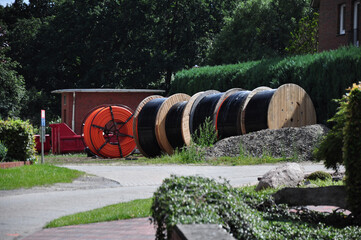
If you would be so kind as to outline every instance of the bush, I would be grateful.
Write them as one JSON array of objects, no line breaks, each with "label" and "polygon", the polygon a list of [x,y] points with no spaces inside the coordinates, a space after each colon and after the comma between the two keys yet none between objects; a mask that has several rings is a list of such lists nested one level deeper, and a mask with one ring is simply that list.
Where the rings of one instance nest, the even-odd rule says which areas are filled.
[{"label": "bush", "polygon": [[317,160],[325,160],[324,164],[328,168],[332,168],[335,170],[337,170],[339,166],[343,164],[342,150],[343,142],[343,129],[345,124],[346,118],[347,97],[346,95],[341,99],[334,101],[340,104],[335,114],[332,118],[328,120],[329,123],[333,123],[333,127],[314,150],[314,155]]},{"label": "bush", "polygon": [[0,161],[4,161],[6,157],[8,150],[6,146],[0,141]]},{"label": "bush", "polygon": [[329,173],[322,171],[317,171],[312,173],[305,179],[310,180],[327,180],[332,178],[332,177]]},{"label": "bush", "polygon": [[210,117],[206,117],[205,121],[201,125],[195,132],[192,137],[192,138],[196,145],[198,145],[201,147],[208,147],[213,145],[217,140],[217,132],[215,127]]},{"label": "bush", "polygon": [[270,190],[255,192],[254,187],[247,187],[240,189],[235,189],[230,186],[229,182],[225,181],[219,183],[214,180],[195,176],[183,177],[171,176],[171,178],[165,179],[162,184],[154,194],[153,201],[151,209],[153,222],[157,225],[156,239],[171,239],[172,228],[177,224],[206,223],[220,224],[237,239],[360,239],[361,235],[361,228],[353,226],[345,226],[341,229],[325,225],[325,223],[332,222],[338,224],[345,221],[345,217],[343,214],[335,213],[328,215],[315,212],[308,212],[304,208],[300,214],[291,213],[286,205],[276,205],[272,200],[271,195],[276,190]]},{"label": "bush", "polygon": [[345,165],[346,171],[346,186],[348,198],[348,203],[350,207],[352,214],[358,218],[361,224],[361,110],[361,81],[359,85],[354,84],[354,85],[350,91],[348,98],[348,102],[346,112],[346,121],[344,129],[344,134],[343,157]]},{"label": "bush", "polygon": [[319,122],[324,123],[335,114],[337,105],[330,100],[340,98],[344,94],[344,90],[353,83],[357,79],[361,79],[361,48],[353,47],[343,47],[337,50],[313,54],[282,58],[267,59],[236,64],[210,67],[208,66],[177,72],[171,88],[171,93],[181,92],[192,94],[201,91],[212,89],[221,91],[225,91],[231,88],[238,87],[250,90],[260,86],[268,86],[276,88],[285,83],[294,83],[302,87],[310,96],[314,104]]},{"label": "bush", "polygon": [[32,161],[36,160],[35,151],[35,143],[33,129],[32,125],[28,121],[24,121],[12,119],[6,120],[0,120],[0,140],[6,145],[8,149],[7,156],[7,161],[21,161],[32,160]]}]

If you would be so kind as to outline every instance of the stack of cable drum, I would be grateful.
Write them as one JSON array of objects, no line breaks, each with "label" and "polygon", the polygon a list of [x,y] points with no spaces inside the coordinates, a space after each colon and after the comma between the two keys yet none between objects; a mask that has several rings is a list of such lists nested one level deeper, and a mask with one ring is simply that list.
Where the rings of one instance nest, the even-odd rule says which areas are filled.
[{"label": "stack of cable drum", "polygon": [[105,106],[100,106],[90,112],[83,122],[82,129],[84,143],[93,154],[106,158],[114,158],[125,157],[132,153],[136,146],[133,135],[133,111],[129,108],[123,105],[103,105]]},{"label": "stack of cable drum", "polygon": [[223,93],[213,90],[197,93],[191,97],[185,94],[175,94],[167,98],[156,95],[148,97],[141,102],[135,111],[133,125],[134,139],[139,150],[145,157],[155,157],[161,155],[162,153],[173,154],[175,149],[191,143],[191,137],[208,117],[212,120],[218,133],[218,139],[266,129],[277,129],[285,127],[297,127],[314,124],[316,123],[316,114],[312,101],[306,92],[300,87],[294,84],[285,84],[276,89],[272,89],[267,87],[260,87],[250,91],[239,89],[231,89]]}]

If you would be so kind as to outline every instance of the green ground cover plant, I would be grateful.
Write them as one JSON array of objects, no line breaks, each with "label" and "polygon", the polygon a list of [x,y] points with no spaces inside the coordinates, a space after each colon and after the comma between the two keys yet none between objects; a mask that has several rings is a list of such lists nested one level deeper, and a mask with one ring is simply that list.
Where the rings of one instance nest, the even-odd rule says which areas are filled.
[{"label": "green ground cover plant", "polygon": [[148,199],[140,199],[128,202],[120,203],[111,205],[101,208],[89,211],[79,213],[62,217],[54,220],[47,224],[44,228],[51,228],[71,225],[84,224],[99,222],[119,220],[126,219],[135,218],[146,217],[150,216],[150,210],[152,199],[150,198]]},{"label": "green ground cover plant", "polygon": [[165,179],[163,183],[154,194],[152,208],[152,219],[157,226],[156,239],[165,239],[169,238],[173,227],[179,223],[185,224],[194,223],[209,223],[220,224],[237,239],[359,239],[361,236],[361,227],[350,225],[350,223],[343,213],[336,213],[329,214],[303,210],[304,211],[296,213],[290,212],[287,205],[276,205],[271,198],[271,194],[278,190],[270,189],[264,191],[256,192],[254,186],[239,188],[232,188],[229,183],[225,180],[218,182],[214,180],[195,176],[187,177],[182,177],[172,176],[171,178]]},{"label": "green ground cover plant", "polygon": [[42,165],[36,165],[26,165],[24,166],[6,169],[0,169],[0,190],[9,190],[21,188],[30,188],[36,186],[44,186],[49,185],[60,182],[69,183],[75,179],[83,175],[85,173],[78,171],[46,164]]}]

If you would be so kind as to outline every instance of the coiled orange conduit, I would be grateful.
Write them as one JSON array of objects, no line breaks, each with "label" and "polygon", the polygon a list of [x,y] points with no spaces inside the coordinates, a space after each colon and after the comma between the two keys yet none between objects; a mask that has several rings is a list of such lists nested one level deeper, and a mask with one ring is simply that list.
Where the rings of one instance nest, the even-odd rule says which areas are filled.
[{"label": "coiled orange conduit", "polygon": [[98,108],[91,113],[89,115],[86,119],[83,126],[83,135],[84,143],[93,153],[102,157],[114,158],[125,157],[133,152],[136,146],[133,136],[133,111],[125,106],[104,106]]}]

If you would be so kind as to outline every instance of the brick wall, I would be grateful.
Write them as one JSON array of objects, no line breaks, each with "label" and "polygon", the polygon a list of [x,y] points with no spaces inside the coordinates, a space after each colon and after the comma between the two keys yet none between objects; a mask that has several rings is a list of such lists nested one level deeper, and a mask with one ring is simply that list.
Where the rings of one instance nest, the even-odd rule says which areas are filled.
[{"label": "brick wall", "polygon": [[[100,105],[107,104],[117,105],[121,104],[130,107],[134,112],[138,105],[142,100],[151,95],[156,95],[159,93],[143,92],[75,92],[75,112],[74,123],[75,127],[74,132],[79,135],[81,134],[81,129],[82,123],[86,115],[94,108]],[[61,95],[62,101],[61,114],[62,122],[67,124],[72,129],[73,99],[73,92],[63,92]]]},{"label": "brick wall", "polygon": [[[320,0],[319,11],[320,15],[319,24],[319,51],[335,49],[341,46],[348,45],[352,42],[353,24],[353,12],[354,0]],[[345,18],[345,22],[344,22],[346,33],[341,35],[339,33],[339,6],[342,4],[346,4]],[[360,29],[360,17],[358,17],[359,27]]]}]

